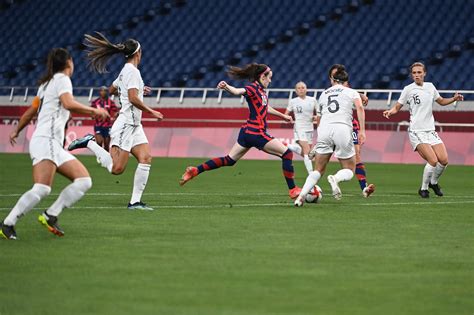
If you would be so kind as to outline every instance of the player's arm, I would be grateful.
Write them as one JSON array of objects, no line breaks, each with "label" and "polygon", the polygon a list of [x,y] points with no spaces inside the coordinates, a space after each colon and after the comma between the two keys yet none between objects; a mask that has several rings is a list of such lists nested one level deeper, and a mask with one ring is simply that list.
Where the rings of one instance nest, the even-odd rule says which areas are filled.
[{"label": "player's arm", "polygon": [[359,93],[359,95],[362,101],[363,106],[367,106],[369,101],[369,98],[363,93]]},{"label": "player's arm", "polygon": [[292,122],[292,117],[286,114],[282,113],[270,106],[268,106],[267,109],[268,113],[281,118],[288,122]]},{"label": "player's arm", "polygon": [[148,106],[144,104],[138,95],[138,89],[134,88],[130,88],[132,89],[128,89],[128,98],[131,104],[137,108],[152,115],[155,119],[162,120],[164,116],[159,112],[154,110]]},{"label": "player's arm", "polygon": [[363,104],[361,99],[359,98],[358,98],[354,100],[355,108],[356,106],[357,115],[360,127],[359,134],[358,132],[359,143],[362,144],[364,143],[366,138],[365,131],[365,112]]},{"label": "player's arm", "polygon": [[69,111],[81,114],[85,114],[104,119],[111,116],[109,114],[106,110],[100,108],[96,108],[84,105],[76,101],[73,97],[71,93],[65,92],[60,95],[60,100],[64,107]]},{"label": "player's arm", "polygon": [[449,98],[438,97],[436,100],[437,103],[442,106],[446,106],[457,101],[463,101],[464,99],[463,95],[460,94],[456,92],[453,97]]},{"label": "player's arm", "polygon": [[393,115],[399,112],[403,105],[398,102],[392,107],[392,108],[383,112],[383,116],[388,119]]},{"label": "player's arm", "polygon": [[113,83],[109,88],[109,95],[118,95],[118,89]]},{"label": "player's arm", "polygon": [[243,88],[236,88],[228,84],[224,81],[222,81],[218,83],[217,88],[220,89],[224,90],[228,92],[233,95],[238,96],[244,95],[246,92],[247,91]]},{"label": "player's arm", "polygon": [[41,102],[39,97],[35,96],[33,100],[32,105],[24,112],[19,121],[19,122],[14,130],[10,133],[9,138],[10,142],[12,146],[16,143],[16,139],[21,131],[27,126],[36,115],[37,114],[40,103]]}]

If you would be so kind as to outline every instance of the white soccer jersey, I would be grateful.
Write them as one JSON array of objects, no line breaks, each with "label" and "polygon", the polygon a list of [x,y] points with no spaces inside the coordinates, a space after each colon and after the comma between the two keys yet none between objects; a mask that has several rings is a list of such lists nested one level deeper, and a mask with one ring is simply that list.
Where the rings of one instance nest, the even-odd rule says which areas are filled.
[{"label": "white soccer jersey", "polygon": [[422,87],[420,86],[413,82],[413,83],[405,87],[402,92],[398,101],[402,106],[408,105],[410,113],[410,122],[409,131],[431,131],[435,130],[433,113],[432,112],[433,102],[441,96],[433,84],[429,82],[424,82]]},{"label": "white soccer jersey", "polygon": [[316,98],[307,96],[303,99],[298,97],[291,99],[287,108],[288,112],[293,112],[295,117],[295,122],[294,129],[298,131],[304,131],[302,132],[310,131],[314,131],[313,120],[314,113],[316,109]]},{"label": "white soccer jersey", "polygon": [[136,126],[141,124],[142,111],[134,106],[130,102],[128,98],[128,90],[134,88],[138,89],[138,94],[139,98],[143,101],[143,97],[144,85],[140,72],[135,66],[130,63],[126,63],[122,69],[117,79],[112,83],[118,90],[119,97],[118,97],[121,109],[117,120],[127,124],[135,125]]},{"label": "white soccer jersey", "polygon": [[65,127],[70,115],[69,111],[65,109],[59,99],[62,94],[67,93],[73,93],[72,84],[70,78],[66,75],[62,73],[56,73],[50,81],[43,84],[38,88],[37,96],[41,99],[41,106],[40,104],[36,128],[33,134],[33,137],[46,137],[57,140],[62,145],[64,139]]},{"label": "white soccer jersey", "polygon": [[319,99],[319,104],[318,113],[321,117],[320,124],[321,126],[326,124],[337,123],[346,124],[352,128],[353,115],[354,101],[357,99],[361,100],[359,93],[352,89],[339,84],[337,84],[323,91]]}]

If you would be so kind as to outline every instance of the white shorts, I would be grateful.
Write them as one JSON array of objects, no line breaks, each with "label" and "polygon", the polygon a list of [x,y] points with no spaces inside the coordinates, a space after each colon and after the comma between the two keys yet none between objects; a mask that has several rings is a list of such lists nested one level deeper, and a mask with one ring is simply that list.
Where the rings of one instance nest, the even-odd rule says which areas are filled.
[{"label": "white shorts", "polygon": [[117,146],[125,151],[130,152],[132,148],[138,145],[148,143],[148,141],[143,129],[142,125],[137,126],[126,124],[116,121],[113,125],[110,132],[111,141],[110,146]]},{"label": "white shorts", "polygon": [[355,151],[353,142],[352,131],[352,127],[348,126],[344,124],[329,124],[318,127],[318,137],[316,147],[316,152],[319,154],[331,154],[334,152],[336,158],[345,159],[350,158],[355,155]]},{"label": "white shorts", "polygon": [[421,144],[425,144],[434,145],[444,143],[438,135],[436,131],[409,131],[409,139],[410,141],[414,151],[415,151],[418,145]]},{"label": "white shorts", "polygon": [[71,153],[65,150],[58,140],[53,139],[48,137],[42,137],[38,136],[32,138],[30,142],[29,147],[30,156],[32,160],[32,164],[35,165],[44,160],[49,160],[53,162],[58,167],[67,162],[76,159]]},{"label": "white shorts", "polygon": [[313,131],[299,131],[295,129],[294,132],[294,140],[297,141],[305,141],[312,145],[313,141]]}]

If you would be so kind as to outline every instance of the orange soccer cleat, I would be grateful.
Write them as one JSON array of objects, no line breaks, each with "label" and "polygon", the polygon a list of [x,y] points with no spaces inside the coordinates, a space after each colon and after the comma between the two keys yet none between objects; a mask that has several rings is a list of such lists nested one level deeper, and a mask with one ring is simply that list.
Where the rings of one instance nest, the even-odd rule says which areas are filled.
[{"label": "orange soccer cleat", "polygon": [[190,166],[188,167],[187,167],[179,182],[180,185],[182,186],[193,178],[197,176],[198,174],[198,169],[195,167]]},{"label": "orange soccer cleat", "polygon": [[294,188],[289,190],[289,197],[294,200],[295,199],[298,197],[301,192],[301,188],[296,186]]}]

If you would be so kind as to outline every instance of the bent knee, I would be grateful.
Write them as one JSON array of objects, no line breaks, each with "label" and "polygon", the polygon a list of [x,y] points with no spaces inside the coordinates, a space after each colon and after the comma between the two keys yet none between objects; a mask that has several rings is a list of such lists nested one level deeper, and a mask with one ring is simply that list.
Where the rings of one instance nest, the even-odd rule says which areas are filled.
[{"label": "bent knee", "polygon": [[74,183],[79,186],[82,191],[86,191],[92,188],[92,181],[91,177],[82,177],[74,180]]},{"label": "bent knee", "polygon": [[138,160],[139,163],[144,164],[149,164],[151,165],[152,160],[152,156],[148,154],[147,155],[141,156]]}]

